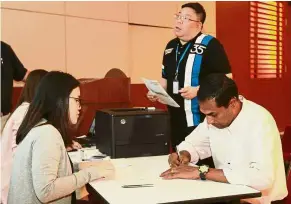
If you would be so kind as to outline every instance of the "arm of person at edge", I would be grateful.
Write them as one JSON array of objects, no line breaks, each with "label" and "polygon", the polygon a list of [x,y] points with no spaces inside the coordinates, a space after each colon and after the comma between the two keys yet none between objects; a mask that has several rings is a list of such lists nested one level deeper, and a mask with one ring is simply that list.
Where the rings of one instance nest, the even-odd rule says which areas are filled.
[{"label": "arm of person at edge", "polygon": [[25,75],[22,81],[25,82],[30,72],[31,71],[27,70]]},{"label": "arm of person at edge", "polygon": [[[211,152],[209,139],[205,132],[207,132],[207,124],[206,119],[203,123],[199,124],[197,128],[189,135],[185,139],[178,147],[179,153],[175,152],[169,155],[168,161],[171,168],[163,172],[160,176],[166,179],[199,179],[199,172],[198,167],[188,165],[190,161],[192,164],[198,163],[199,159],[203,159],[207,158],[211,156]],[[210,168],[208,173],[206,175],[206,179],[214,181],[228,183],[228,182],[224,174],[222,169],[218,169]]]},{"label": "arm of person at edge", "polygon": [[30,71],[26,69],[10,45],[8,45],[9,52],[10,52],[11,59],[11,63],[14,70],[13,77],[13,79],[17,81],[21,81],[25,82],[30,72]]}]

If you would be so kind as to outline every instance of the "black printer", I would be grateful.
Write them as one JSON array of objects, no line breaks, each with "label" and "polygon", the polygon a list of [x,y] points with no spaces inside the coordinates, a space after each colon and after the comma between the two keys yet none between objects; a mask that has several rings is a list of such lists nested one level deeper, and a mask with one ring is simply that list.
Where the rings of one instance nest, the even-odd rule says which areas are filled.
[{"label": "black printer", "polygon": [[121,158],[163,155],[169,154],[169,143],[170,139],[169,120],[169,116],[167,112],[162,110],[150,110],[146,108],[129,108],[125,109],[110,109],[98,110],[96,113],[95,120],[96,146],[99,151],[113,158]]}]

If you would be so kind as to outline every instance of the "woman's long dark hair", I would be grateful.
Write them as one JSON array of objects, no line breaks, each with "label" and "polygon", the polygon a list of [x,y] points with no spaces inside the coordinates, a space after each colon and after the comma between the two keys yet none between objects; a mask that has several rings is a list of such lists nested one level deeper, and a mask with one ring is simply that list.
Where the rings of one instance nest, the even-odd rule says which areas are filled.
[{"label": "woman's long dark hair", "polygon": [[52,71],[47,74],[41,81],[37,88],[36,93],[30,105],[27,113],[23,121],[18,130],[16,137],[16,143],[19,144],[26,136],[30,130],[34,127],[43,119],[47,119],[47,124],[51,124],[59,131],[63,138],[65,145],[71,144],[71,139],[68,134],[69,130],[70,123],[69,112],[69,96],[73,89],[77,88],[79,85],[79,81],[69,74],[61,72],[56,71]]},{"label": "woman's long dark hair", "polygon": [[[38,85],[43,77],[48,73],[46,70],[38,69],[39,70],[34,70],[30,72],[27,78],[24,86],[20,95],[17,103],[15,108],[13,112],[24,102],[32,103],[31,102],[34,96]],[[14,113],[10,114],[6,122],[8,121],[13,114]],[[6,124],[3,125],[6,126]]]},{"label": "woman's long dark hair", "polygon": [[36,91],[36,89],[41,80],[48,72],[48,71],[40,69],[38,69],[30,72],[27,78],[24,86],[21,93],[16,106],[17,107],[23,103],[24,102],[26,102],[31,103]]}]

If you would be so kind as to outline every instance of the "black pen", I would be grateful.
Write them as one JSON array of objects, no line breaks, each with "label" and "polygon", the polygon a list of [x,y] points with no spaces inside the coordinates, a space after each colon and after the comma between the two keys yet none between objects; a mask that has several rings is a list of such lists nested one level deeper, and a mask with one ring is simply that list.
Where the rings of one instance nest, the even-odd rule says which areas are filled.
[{"label": "black pen", "polygon": [[153,184],[137,184],[135,185],[123,185],[122,188],[133,188],[148,187],[154,187]]}]

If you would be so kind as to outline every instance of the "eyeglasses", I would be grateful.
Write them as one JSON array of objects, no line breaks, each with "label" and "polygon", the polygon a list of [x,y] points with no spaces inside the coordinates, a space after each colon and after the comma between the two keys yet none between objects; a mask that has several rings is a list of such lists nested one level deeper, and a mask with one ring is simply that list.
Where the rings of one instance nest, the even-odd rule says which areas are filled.
[{"label": "eyeglasses", "polygon": [[77,104],[78,103],[80,106],[82,104],[82,100],[80,98],[70,97],[68,97],[75,100]]},{"label": "eyeglasses", "polygon": [[201,21],[191,19],[190,17],[183,15],[178,14],[174,14],[174,19],[176,20],[180,20],[184,23],[185,22],[190,22],[191,21],[195,22],[199,22]]}]

